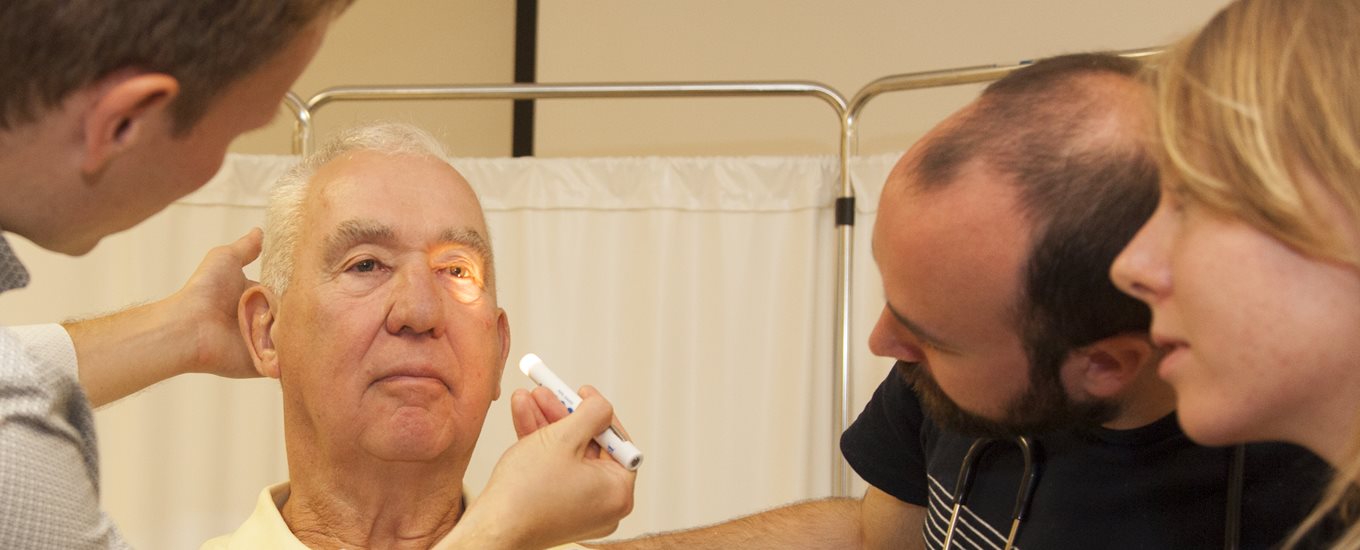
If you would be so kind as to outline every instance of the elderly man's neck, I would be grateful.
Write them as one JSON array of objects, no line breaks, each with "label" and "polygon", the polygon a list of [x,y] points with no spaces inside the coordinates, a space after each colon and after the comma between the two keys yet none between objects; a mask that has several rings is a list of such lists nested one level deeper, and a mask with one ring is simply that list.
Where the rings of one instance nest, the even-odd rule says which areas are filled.
[{"label": "elderly man's neck", "polygon": [[291,468],[290,496],[280,512],[290,529],[301,542],[315,548],[428,549],[451,530],[463,513],[462,474],[466,467],[410,463],[396,463],[377,468],[364,468],[366,474],[316,466]]}]

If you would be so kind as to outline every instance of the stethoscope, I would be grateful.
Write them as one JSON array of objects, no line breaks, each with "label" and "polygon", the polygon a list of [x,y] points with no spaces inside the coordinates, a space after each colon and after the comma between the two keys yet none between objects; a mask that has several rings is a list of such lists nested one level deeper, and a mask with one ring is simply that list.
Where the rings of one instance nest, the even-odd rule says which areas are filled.
[{"label": "stethoscope", "polygon": [[[1030,501],[1038,479],[1037,463],[1035,459],[1036,445],[1028,436],[1019,436],[1012,440],[1021,450],[1024,463],[1012,515],[1012,523],[1004,549],[1011,550],[1021,522],[1027,514]],[[974,467],[981,456],[991,445],[1000,441],[995,439],[977,439],[970,446],[962,462],[953,494],[954,500],[943,546],[945,550],[950,549],[959,516],[969,494],[974,476]]]},{"label": "stethoscope", "polygon": [[[1020,449],[1023,459],[1023,467],[1012,515],[1012,522],[1004,549],[1012,550],[1020,524],[1027,515],[1031,498],[1038,481],[1037,444],[1028,436],[1019,436],[1012,440]],[[1242,494],[1244,481],[1245,446],[1237,445],[1231,449],[1232,455],[1229,468],[1227,494],[1224,546],[1226,550],[1237,550],[1240,542],[1240,521]],[[974,476],[974,467],[983,454],[993,444],[1001,441],[996,439],[977,439],[970,446],[962,462],[953,494],[954,501],[942,549],[948,550],[951,546],[960,513],[967,500]]]}]

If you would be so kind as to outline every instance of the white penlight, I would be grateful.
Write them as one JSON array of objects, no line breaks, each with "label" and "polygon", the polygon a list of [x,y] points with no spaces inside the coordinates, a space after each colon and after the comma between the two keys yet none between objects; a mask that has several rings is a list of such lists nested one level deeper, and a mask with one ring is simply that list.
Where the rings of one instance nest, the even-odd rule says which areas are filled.
[{"label": "white penlight", "polygon": [[[525,355],[519,362],[520,370],[536,383],[552,392],[567,409],[569,413],[574,411],[581,402],[580,396],[550,370],[536,354],[531,353]],[[643,456],[639,449],[632,443],[623,439],[612,426],[593,438],[608,454],[630,471],[636,470],[642,462]]]}]

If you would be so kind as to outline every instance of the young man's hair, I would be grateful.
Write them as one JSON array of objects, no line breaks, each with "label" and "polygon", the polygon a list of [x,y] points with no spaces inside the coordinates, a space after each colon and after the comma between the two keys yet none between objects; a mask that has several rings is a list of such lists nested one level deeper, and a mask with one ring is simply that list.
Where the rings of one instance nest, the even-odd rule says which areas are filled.
[{"label": "young man's hair", "polygon": [[991,84],[960,121],[929,142],[916,168],[923,188],[947,186],[965,163],[979,162],[1020,188],[1020,207],[1032,225],[1032,241],[1015,309],[1034,377],[1055,378],[1059,367],[1070,352],[1115,334],[1147,332],[1151,314],[1145,305],[1115,288],[1108,275],[1112,262],[1154,210],[1158,199],[1158,168],[1147,145],[1141,105],[1129,90],[1142,86],[1140,63],[1113,55],[1077,54],[1042,60]]},{"label": "young man's hair", "polygon": [[171,105],[176,132],[182,134],[196,123],[216,96],[231,83],[253,71],[284,48],[303,28],[322,14],[343,11],[354,0],[0,0],[0,129],[12,129],[35,121],[74,92],[120,70],[141,70],[165,73],[179,80],[180,92]]}]

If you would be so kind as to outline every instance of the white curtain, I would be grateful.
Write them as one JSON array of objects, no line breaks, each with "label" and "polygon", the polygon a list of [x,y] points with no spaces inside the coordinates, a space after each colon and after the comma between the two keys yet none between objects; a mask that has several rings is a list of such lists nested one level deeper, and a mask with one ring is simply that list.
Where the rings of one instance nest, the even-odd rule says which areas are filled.
[{"label": "white curtain", "polygon": [[[834,157],[744,157],[732,158],[454,159],[481,197],[493,236],[501,305],[509,312],[513,344],[502,393],[532,385],[512,367],[524,353],[536,352],[571,384],[593,384],[605,392],[646,457],[638,478],[635,512],[623,522],[616,536],[695,526],[829,493],[833,439],[829,415],[834,313],[835,245],[832,206],[838,187]],[[247,517],[260,488],[287,478],[279,391],[273,380],[233,381],[193,375],[173,380],[98,411],[104,505],[138,549],[193,548],[209,537],[232,531]],[[232,155],[214,181],[131,231],[111,237],[86,257],[67,259],[10,236],[35,278],[30,288],[0,295],[0,322],[18,324],[90,316],[161,297],[179,288],[208,248],[232,240],[262,221],[268,186],[296,159],[282,156]],[[870,356],[863,344],[881,306],[881,290],[868,245],[878,190],[896,155],[856,159],[852,172],[861,198],[856,232],[855,297],[855,404],[860,408],[890,363]],[[465,482],[475,495],[498,456],[514,440],[505,397],[493,406]]]}]

